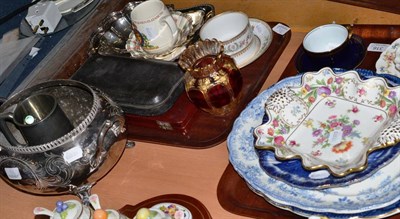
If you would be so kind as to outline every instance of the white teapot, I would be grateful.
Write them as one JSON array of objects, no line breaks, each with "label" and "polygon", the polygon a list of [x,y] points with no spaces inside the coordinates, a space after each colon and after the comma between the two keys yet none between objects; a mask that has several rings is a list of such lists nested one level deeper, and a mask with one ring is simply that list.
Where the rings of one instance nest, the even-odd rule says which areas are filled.
[{"label": "white teapot", "polygon": [[56,204],[56,208],[52,211],[48,209],[41,207],[35,207],[33,213],[36,215],[46,215],[50,217],[50,219],[91,219],[92,211],[86,206],[82,205],[79,201],[73,200],[68,200],[64,202],[60,201],[59,200]]}]

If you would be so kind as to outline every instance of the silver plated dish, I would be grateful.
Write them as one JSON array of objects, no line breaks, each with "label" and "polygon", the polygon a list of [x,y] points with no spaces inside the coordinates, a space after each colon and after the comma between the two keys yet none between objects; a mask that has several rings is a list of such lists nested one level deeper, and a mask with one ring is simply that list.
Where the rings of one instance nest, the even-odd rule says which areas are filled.
[{"label": "silver plated dish", "polygon": [[132,58],[157,59],[169,61],[174,60],[179,57],[180,53],[185,49],[187,45],[191,44],[199,39],[198,32],[202,25],[210,18],[216,14],[213,6],[209,4],[205,4],[183,9],[174,9],[174,5],[167,5],[172,13],[177,23],[180,30],[180,38],[173,49],[164,54],[154,55],[144,52],[140,47],[135,36],[130,18],[130,14],[133,8],[143,1],[135,1],[133,2],[129,2],[122,10],[113,12],[103,19],[95,32],[93,32],[90,38],[90,54],[96,53],[107,56],[120,56]]}]

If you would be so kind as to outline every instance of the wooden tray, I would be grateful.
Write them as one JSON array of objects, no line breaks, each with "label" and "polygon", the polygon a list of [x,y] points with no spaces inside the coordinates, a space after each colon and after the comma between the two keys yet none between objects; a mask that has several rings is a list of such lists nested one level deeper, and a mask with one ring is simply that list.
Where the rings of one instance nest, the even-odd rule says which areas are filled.
[{"label": "wooden tray", "polygon": [[[238,175],[231,164],[229,164],[221,177],[217,190],[218,200],[223,208],[232,213],[249,217],[260,218],[285,218],[289,219],[296,218],[303,218],[293,213],[280,209],[268,203],[265,199],[251,191],[244,180]],[[400,38],[400,25],[355,25],[353,29],[354,34],[356,34],[362,37],[366,48],[371,43],[384,43],[388,44],[392,43],[395,39]],[[380,53],[376,52],[367,52],[365,58],[358,68],[368,69],[375,71],[375,64],[379,57]],[[301,48],[300,46],[299,48],[289,63],[282,75],[281,79],[298,74],[295,65],[296,56]],[[400,218],[400,215],[395,215],[389,218]]]},{"label": "wooden tray", "polygon": [[[242,97],[239,102],[237,107],[231,115],[224,117],[217,117],[197,109],[191,113],[191,120],[187,120],[185,124],[178,129],[169,130],[161,127],[157,128],[146,126],[139,126],[134,122],[138,120],[138,116],[132,115],[126,115],[128,139],[144,141],[175,146],[193,148],[197,149],[206,148],[216,145],[225,140],[235,119],[244,108],[258,93],[270,72],[290,40],[291,32],[289,31],[284,35],[280,35],[274,32],[272,43],[264,54],[251,64],[241,69],[240,69],[243,79]],[[148,120],[170,121],[179,114],[182,109],[193,110],[192,104],[184,92],[171,109],[164,114],[155,118],[148,118]],[[277,22],[268,22],[271,28],[277,24]]]},{"label": "wooden tray", "polygon": [[[154,118],[148,118],[142,117],[140,122],[136,123],[138,116],[130,114],[126,116],[127,132],[129,140],[133,141],[138,140],[180,147],[197,148],[207,148],[216,145],[225,140],[230,130],[234,120],[250,100],[254,98],[262,86],[276,62],[289,42],[291,35],[290,31],[282,36],[274,33],[272,42],[268,50],[252,64],[240,69],[244,80],[243,93],[243,97],[240,101],[237,108],[231,116],[223,118],[213,116],[199,110],[193,106],[184,93],[180,96],[175,104],[171,109],[161,116]],[[32,72],[19,87],[21,89],[52,79],[69,79],[89,57],[88,52],[90,48],[89,41],[91,35],[96,29],[101,21],[111,12],[121,10],[130,0],[124,0],[115,2],[111,0],[103,0],[85,19],[72,27],[39,65]],[[166,129],[164,125],[156,126],[146,124],[146,119],[153,121],[170,122],[175,129]],[[185,117],[179,116],[183,109],[190,113]],[[272,28],[278,22],[267,22]]]},{"label": "wooden tray", "polygon": [[139,209],[144,207],[149,208],[157,204],[166,202],[179,204],[187,208],[191,212],[193,219],[210,219],[212,218],[206,207],[198,200],[192,197],[186,195],[176,194],[170,194],[166,195],[163,195],[152,198],[139,203],[135,205],[127,205],[120,209],[119,211],[123,214],[129,218],[133,218],[136,214]]},{"label": "wooden tray", "polygon": [[398,4],[398,2],[391,0],[329,0],[335,2],[336,2],[353,5],[361,7],[370,8],[376,10],[384,11],[393,13],[400,14],[400,4]]}]

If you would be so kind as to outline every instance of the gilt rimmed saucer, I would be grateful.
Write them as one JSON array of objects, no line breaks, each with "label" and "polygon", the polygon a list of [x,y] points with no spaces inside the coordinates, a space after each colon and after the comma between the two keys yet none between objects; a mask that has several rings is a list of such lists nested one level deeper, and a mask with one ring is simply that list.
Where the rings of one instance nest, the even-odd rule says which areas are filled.
[{"label": "gilt rimmed saucer", "polygon": [[[396,57],[398,56],[396,54],[400,55],[400,38],[396,40],[388,47],[386,49],[384,52],[382,52],[379,58],[376,63],[376,69],[377,73],[380,73],[391,74],[395,76],[400,77],[400,57]],[[396,69],[396,65],[398,66]]]},{"label": "gilt rimmed saucer", "polygon": [[273,38],[273,34],[271,29],[269,25],[265,22],[261,20],[254,18],[249,18],[250,24],[253,29],[254,36],[252,42],[248,48],[245,48],[243,52],[234,56],[233,57],[236,63],[237,67],[242,68],[250,64],[258,58],[267,50],[271,43]]}]

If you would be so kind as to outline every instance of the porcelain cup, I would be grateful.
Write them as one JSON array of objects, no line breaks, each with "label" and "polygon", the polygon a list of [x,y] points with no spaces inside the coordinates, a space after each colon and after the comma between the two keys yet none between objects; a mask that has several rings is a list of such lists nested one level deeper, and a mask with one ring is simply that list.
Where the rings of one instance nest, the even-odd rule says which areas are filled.
[{"label": "porcelain cup", "polygon": [[200,37],[203,41],[207,39],[215,39],[219,41],[223,44],[224,48],[224,53],[228,55],[233,56],[239,53],[249,47],[252,41],[254,36],[252,28],[250,24],[248,16],[244,13],[239,11],[227,11],[229,12],[224,12],[208,20],[202,27],[200,31]]},{"label": "porcelain cup", "polygon": [[304,49],[309,55],[322,57],[325,56],[329,56],[333,55],[341,50],[346,46],[348,41],[351,37],[351,31],[344,26],[337,24],[328,24],[319,26],[310,31],[305,37],[302,44]]},{"label": "porcelain cup", "polygon": [[169,10],[162,1],[158,0],[148,0],[141,3],[132,9],[131,14],[131,20],[137,32],[136,36],[139,40],[144,51],[153,54],[161,54],[171,50],[174,46],[179,36],[179,31],[175,22]]}]

